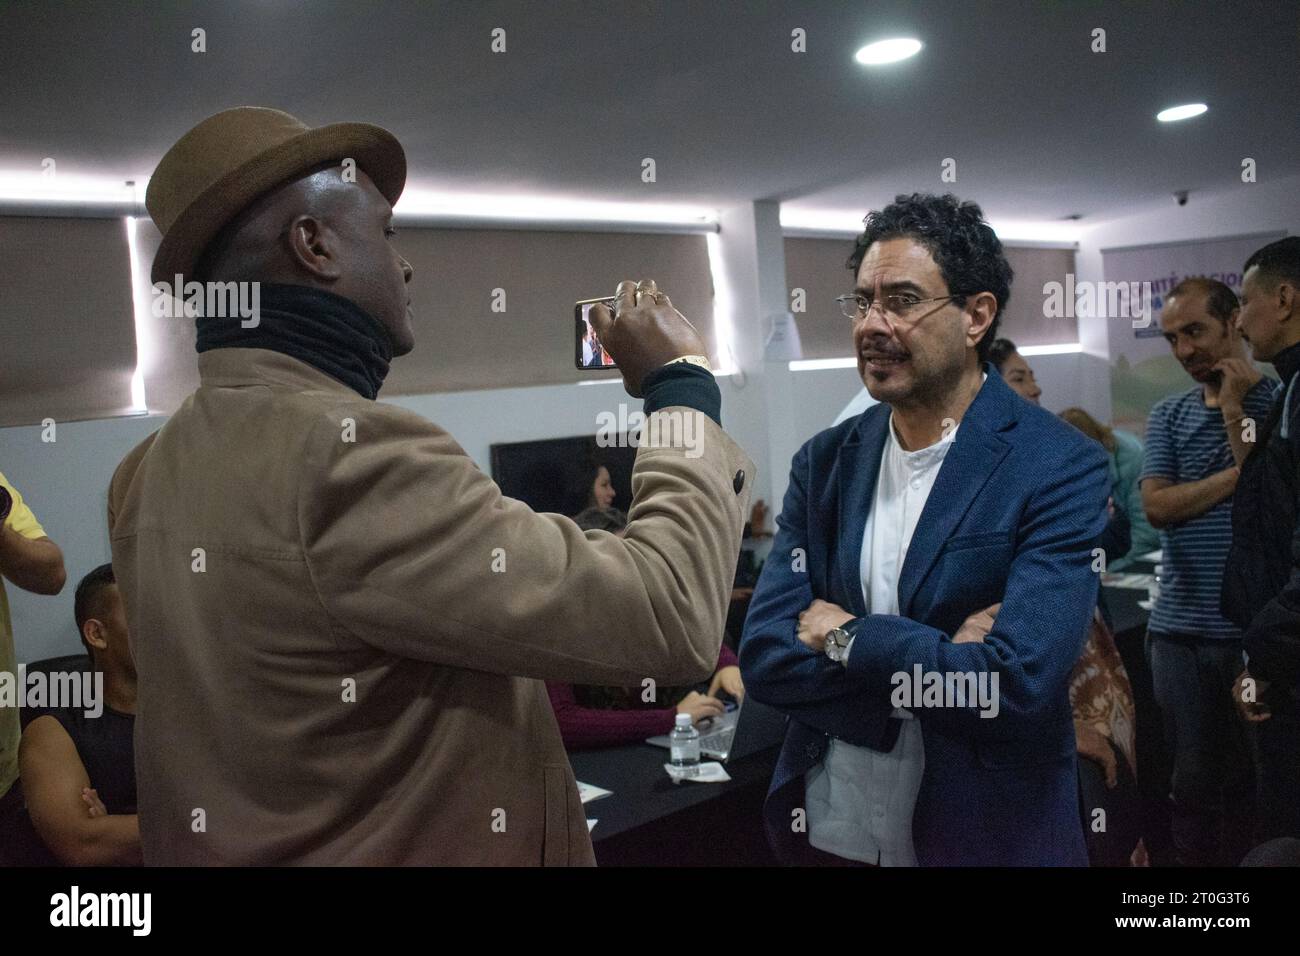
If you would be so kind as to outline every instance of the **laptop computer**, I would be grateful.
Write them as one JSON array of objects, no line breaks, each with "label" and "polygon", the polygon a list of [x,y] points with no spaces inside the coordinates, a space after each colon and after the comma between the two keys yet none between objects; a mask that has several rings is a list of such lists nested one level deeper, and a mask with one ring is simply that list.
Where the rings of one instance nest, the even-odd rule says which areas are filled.
[{"label": "laptop computer", "polygon": [[[741,703],[717,718],[713,718],[696,726],[700,733],[701,757],[725,762],[731,759],[740,759],[780,744],[784,738],[786,719],[785,715],[747,695]],[[668,734],[647,738],[646,743],[667,749],[671,746]]]}]

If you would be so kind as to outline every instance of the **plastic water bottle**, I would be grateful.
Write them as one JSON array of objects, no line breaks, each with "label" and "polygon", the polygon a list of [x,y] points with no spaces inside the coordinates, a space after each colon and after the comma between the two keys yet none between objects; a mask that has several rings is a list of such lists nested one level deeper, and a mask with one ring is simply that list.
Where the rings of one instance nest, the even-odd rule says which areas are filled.
[{"label": "plastic water bottle", "polygon": [[699,774],[700,756],[700,734],[694,726],[690,715],[678,713],[675,718],[675,725],[670,736],[671,767],[683,776],[695,776]]}]

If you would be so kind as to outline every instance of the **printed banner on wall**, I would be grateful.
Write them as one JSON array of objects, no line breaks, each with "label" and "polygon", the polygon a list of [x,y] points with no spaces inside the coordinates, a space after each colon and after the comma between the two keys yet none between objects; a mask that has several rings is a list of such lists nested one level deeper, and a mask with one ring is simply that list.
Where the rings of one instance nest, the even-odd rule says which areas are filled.
[{"label": "printed banner on wall", "polygon": [[1113,425],[1143,435],[1151,407],[1162,397],[1190,388],[1194,383],[1174,357],[1159,325],[1165,295],[1186,277],[1201,276],[1220,280],[1240,295],[1242,267],[1251,253],[1286,234],[1278,232],[1224,238],[1102,250],[1104,276],[1107,283],[1150,283],[1150,323],[1145,325],[1117,318],[1110,327],[1111,391]]}]

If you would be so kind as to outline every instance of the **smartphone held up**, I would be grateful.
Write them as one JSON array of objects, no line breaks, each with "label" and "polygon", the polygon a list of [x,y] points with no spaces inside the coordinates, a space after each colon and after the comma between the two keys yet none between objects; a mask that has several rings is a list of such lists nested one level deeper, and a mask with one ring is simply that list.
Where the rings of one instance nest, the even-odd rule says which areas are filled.
[{"label": "smartphone held up", "polygon": [[615,361],[603,347],[597,335],[591,320],[590,313],[593,306],[599,303],[603,304],[613,312],[616,296],[602,297],[578,301],[574,307],[575,335],[575,364],[578,369],[618,369]]}]

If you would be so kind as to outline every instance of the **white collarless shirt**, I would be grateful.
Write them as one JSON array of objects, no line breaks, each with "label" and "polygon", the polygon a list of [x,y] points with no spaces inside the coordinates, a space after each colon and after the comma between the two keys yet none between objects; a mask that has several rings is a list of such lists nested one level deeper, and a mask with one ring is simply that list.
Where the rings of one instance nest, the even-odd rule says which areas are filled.
[{"label": "white collarless shirt", "polygon": [[[907,710],[895,709],[892,715],[903,720],[894,748],[887,754],[831,738],[824,761],[805,776],[809,842],[813,847],[842,857],[883,866],[916,866],[917,862],[912,836],[912,820],[924,766],[924,749],[920,722]],[[867,613],[898,615],[898,582],[912,536],[946,455],[956,437],[956,427],[935,444],[909,453],[898,443],[892,415],[861,547],[860,576]]]}]

